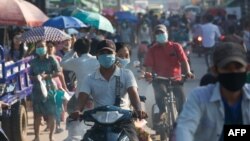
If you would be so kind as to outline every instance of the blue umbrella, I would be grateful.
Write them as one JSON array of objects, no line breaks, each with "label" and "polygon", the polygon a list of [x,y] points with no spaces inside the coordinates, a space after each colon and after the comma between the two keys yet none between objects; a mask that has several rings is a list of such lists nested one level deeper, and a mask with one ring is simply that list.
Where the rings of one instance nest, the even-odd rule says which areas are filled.
[{"label": "blue umbrella", "polygon": [[60,29],[74,28],[78,28],[87,27],[87,25],[86,25],[78,19],[74,17],[68,16],[57,16],[59,17],[55,17],[48,20],[43,24],[43,26],[47,26],[54,27]]},{"label": "blue umbrella", "polygon": [[115,13],[115,16],[118,21],[124,21],[133,22],[137,22],[137,17],[135,15],[128,11],[119,11]]}]

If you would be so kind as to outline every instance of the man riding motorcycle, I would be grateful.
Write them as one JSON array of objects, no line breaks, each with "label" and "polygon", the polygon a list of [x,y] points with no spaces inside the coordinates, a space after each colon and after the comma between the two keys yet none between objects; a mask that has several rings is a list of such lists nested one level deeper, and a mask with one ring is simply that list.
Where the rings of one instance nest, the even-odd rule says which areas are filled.
[{"label": "man riding motorcycle", "polygon": [[[140,101],[137,89],[137,84],[135,78],[133,74],[130,70],[126,69],[120,68],[116,65],[116,58],[115,56],[116,52],[116,48],[114,43],[110,40],[102,40],[97,46],[98,51],[97,55],[97,59],[100,64],[100,68],[90,75],[86,77],[84,82],[80,89],[80,93],[79,94],[77,107],[71,117],[75,119],[79,118],[80,113],[84,108],[88,98],[91,96],[93,100],[95,108],[107,105],[114,105],[120,107],[124,109],[130,110],[130,103],[131,103],[138,118],[142,119],[147,117],[147,114],[142,110]],[[129,137],[133,141],[138,141],[138,139],[133,121],[125,124],[119,125],[125,130]],[[121,96],[117,96],[116,87],[116,83],[120,89],[119,91],[120,95]],[[117,81],[119,81],[120,87],[117,82]]]}]

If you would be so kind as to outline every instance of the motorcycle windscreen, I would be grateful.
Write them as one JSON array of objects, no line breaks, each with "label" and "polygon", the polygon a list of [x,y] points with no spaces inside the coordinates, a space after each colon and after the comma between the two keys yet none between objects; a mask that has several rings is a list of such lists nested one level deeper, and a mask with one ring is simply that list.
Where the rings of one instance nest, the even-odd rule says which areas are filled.
[{"label": "motorcycle windscreen", "polygon": [[92,114],[92,117],[100,123],[105,124],[112,124],[119,120],[123,115],[124,114],[121,114],[117,111],[97,111],[96,113]]}]

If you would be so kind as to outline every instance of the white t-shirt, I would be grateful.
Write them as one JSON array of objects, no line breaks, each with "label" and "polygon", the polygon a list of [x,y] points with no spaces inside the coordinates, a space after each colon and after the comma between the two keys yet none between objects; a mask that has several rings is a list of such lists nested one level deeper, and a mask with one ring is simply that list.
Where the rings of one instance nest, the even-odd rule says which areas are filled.
[{"label": "white t-shirt", "polygon": [[130,110],[130,103],[129,96],[127,92],[127,89],[131,87],[137,87],[137,83],[133,74],[130,70],[117,67],[116,68],[116,69],[108,82],[101,74],[99,70],[99,69],[95,72],[85,78],[84,83],[85,84],[80,87],[80,92],[83,92],[89,94],[93,99],[94,103],[94,107],[96,107],[108,105],[114,105],[116,96],[115,92],[116,86],[116,76],[120,76],[120,94],[121,100],[120,107],[123,109]]},{"label": "white t-shirt", "polygon": [[74,58],[76,57],[76,53],[72,50],[72,51],[66,54],[63,58],[61,62],[62,63],[60,63],[64,70],[72,71],[75,73],[77,81],[76,96],[77,97],[78,97],[79,91],[79,87],[84,84],[83,81],[86,76],[87,78],[87,75],[92,73],[98,69],[99,67],[100,66],[98,61],[95,56],[93,56],[90,54],[89,53],[81,55],[79,58]]},{"label": "white t-shirt", "polygon": [[213,47],[215,45],[215,41],[217,37],[218,39],[221,35],[221,34],[217,25],[211,23],[207,23],[201,26],[202,32],[202,39],[203,39],[202,41],[203,47],[208,48]]}]

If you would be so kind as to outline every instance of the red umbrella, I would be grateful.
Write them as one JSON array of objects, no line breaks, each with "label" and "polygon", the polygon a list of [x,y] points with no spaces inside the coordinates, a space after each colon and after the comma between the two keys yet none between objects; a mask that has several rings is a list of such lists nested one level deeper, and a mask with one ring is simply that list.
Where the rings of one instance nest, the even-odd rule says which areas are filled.
[{"label": "red umbrella", "polygon": [[43,23],[48,20],[48,17],[38,8],[34,5],[29,2],[22,0],[0,0],[0,25],[9,25],[26,26],[30,26],[34,27],[35,26],[41,26],[42,24]]}]

